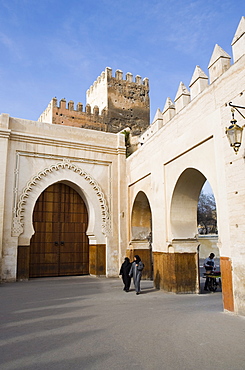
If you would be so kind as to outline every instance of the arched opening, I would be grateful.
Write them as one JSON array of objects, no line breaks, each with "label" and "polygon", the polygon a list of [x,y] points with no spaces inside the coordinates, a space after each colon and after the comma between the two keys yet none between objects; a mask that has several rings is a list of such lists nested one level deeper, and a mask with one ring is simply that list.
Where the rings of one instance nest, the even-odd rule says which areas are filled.
[{"label": "arched opening", "polygon": [[215,255],[214,259],[215,265],[216,270],[215,271],[217,276],[214,281],[215,285],[212,287],[215,291],[219,292],[222,290],[221,285],[221,279],[219,274],[220,268],[220,254],[218,244],[217,214],[216,209],[216,203],[214,195],[210,185],[207,180],[204,184],[199,197],[197,213],[198,237],[199,245],[198,249],[200,274],[200,292],[203,293],[207,290],[204,290],[206,280],[205,275],[206,271],[204,267],[204,263],[211,253]]},{"label": "arched opening", "polygon": [[31,239],[30,248],[29,277],[59,276],[66,275],[81,275],[89,273],[89,244],[86,232],[88,225],[88,213],[85,203],[79,194],[72,188],[64,183],[59,182],[50,186],[44,191],[40,195],[35,205],[33,213],[33,225],[35,232]]},{"label": "arched opening", "polygon": [[218,235],[217,222],[216,201],[210,184],[206,181],[200,193],[198,203],[197,212],[198,234],[201,235]]},{"label": "arched opening", "polygon": [[181,174],[177,182],[173,193],[170,214],[171,223],[172,239],[179,239],[194,238],[197,234],[197,207],[200,194],[202,188],[206,180],[206,178],[202,173],[197,170],[193,168],[188,168]]},{"label": "arched opening", "polygon": [[[168,253],[165,258],[168,263],[173,263],[169,270],[173,271],[173,276],[166,276],[167,285],[169,285],[168,290],[179,292],[200,292],[202,281],[200,273],[204,273],[200,269],[199,255],[201,244],[199,237],[198,230],[197,216],[198,212],[198,204],[200,197],[201,191],[206,181],[206,177],[201,172],[194,168],[187,168],[179,177],[174,189],[172,199],[170,211],[170,220],[172,239],[170,246],[172,253]],[[217,234],[215,244],[217,245]]]},{"label": "arched opening", "polygon": [[141,258],[144,263],[145,267],[143,273],[143,278],[148,279],[146,278],[152,279],[152,269],[153,271],[152,262],[152,217],[150,205],[148,199],[146,195],[143,191],[139,191],[134,201],[132,209],[131,220],[131,232],[130,253],[129,257],[132,259],[134,254],[138,254]]},{"label": "arched opening", "polygon": [[144,192],[140,191],[137,195],[134,202],[132,210],[131,227],[131,233],[132,237],[130,238],[134,241],[139,240],[148,240],[149,236],[151,233],[152,226],[151,211],[150,205],[147,197]]},{"label": "arched opening", "polygon": [[[17,265],[16,275],[18,280],[25,280],[29,278],[30,260],[30,245],[31,239],[35,232],[33,222],[33,214],[34,208],[41,193],[50,186],[54,184],[63,184],[74,190],[75,194],[83,200],[88,216],[88,225],[85,227],[84,236],[89,238],[89,274],[94,275],[106,275],[107,268],[106,261],[106,236],[110,231],[110,219],[107,205],[104,194],[99,185],[93,177],[82,169],[73,164],[68,161],[63,161],[51,165],[38,173],[35,177],[31,178],[27,185],[22,192],[16,213],[16,217],[13,230],[12,229],[13,236],[18,236]],[[72,274],[79,274],[74,270]]]}]

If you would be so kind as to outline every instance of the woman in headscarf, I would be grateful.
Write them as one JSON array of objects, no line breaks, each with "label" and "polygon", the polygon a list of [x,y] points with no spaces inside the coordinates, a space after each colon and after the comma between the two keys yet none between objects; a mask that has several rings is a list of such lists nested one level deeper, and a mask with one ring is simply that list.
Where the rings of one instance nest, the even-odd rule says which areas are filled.
[{"label": "woman in headscarf", "polygon": [[140,293],[140,282],[144,265],[141,260],[141,258],[137,255],[134,256],[134,260],[133,262],[130,270],[129,275],[133,277],[134,286],[135,286],[136,295],[139,295]]},{"label": "woman in headscarf", "polygon": [[120,272],[119,275],[122,275],[122,279],[124,284],[124,288],[123,290],[127,292],[129,291],[131,282],[131,276],[129,274],[131,268],[131,264],[129,258],[127,257],[125,257],[125,259],[121,266]]}]

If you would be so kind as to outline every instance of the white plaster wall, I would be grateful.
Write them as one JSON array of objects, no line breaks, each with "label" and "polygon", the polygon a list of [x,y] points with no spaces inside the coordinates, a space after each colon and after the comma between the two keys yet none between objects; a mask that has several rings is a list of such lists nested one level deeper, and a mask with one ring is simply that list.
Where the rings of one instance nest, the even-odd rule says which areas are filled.
[{"label": "white plaster wall", "polygon": [[[231,118],[230,110],[227,104],[231,101],[235,104],[245,106],[244,86],[245,82],[245,56],[243,56],[214,82],[177,114],[142,146],[127,159],[127,167],[128,185],[132,195],[136,192],[137,184],[147,175],[151,179],[149,187],[144,190],[150,201],[153,212],[153,251],[167,251],[167,246],[171,242],[172,234],[170,222],[170,208],[173,191],[179,177],[184,170],[189,167],[195,168],[205,176],[211,185],[216,199],[218,222],[220,255],[232,258],[233,274],[233,284],[236,312],[245,312],[244,306],[245,280],[245,254],[244,241],[245,223],[244,219],[245,201],[244,140],[237,156],[229,146],[225,131]],[[238,124],[242,125],[245,123],[236,113]],[[130,199],[129,210],[134,200],[133,195]]]},{"label": "white plaster wall", "polygon": [[53,105],[53,99],[52,99],[45,110],[43,112],[38,119],[38,121],[43,122],[52,123],[52,119]]},{"label": "white plaster wall", "polygon": [[[121,168],[121,172],[125,172],[125,153],[124,136],[65,126],[52,125],[44,123],[10,118],[9,126],[10,134],[6,178],[5,204],[4,211],[3,254],[3,264],[2,279],[10,281],[16,279],[17,245],[29,245],[30,239],[34,231],[32,225],[32,213],[35,203],[42,191],[54,182],[61,181],[73,187],[84,199],[88,209],[89,217],[89,223],[87,232],[91,244],[107,244],[107,261],[106,272],[108,276],[118,276],[118,268],[120,261],[120,251],[121,245],[126,243],[126,226],[125,218],[120,219],[118,206],[121,202],[121,197],[125,198],[125,185],[119,181],[120,173],[117,169]],[[20,200],[24,193],[25,202],[22,208],[23,222],[23,230],[18,233],[18,218],[14,217],[13,210],[18,213]],[[103,208],[104,204],[108,209],[110,223],[103,223]],[[119,239],[118,225],[120,221],[120,237]],[[74,165],[74,169],[69,169],[69,165]],[[63,167],[57,164],[68,163]],[[78,174],[81,169],[84,175]],[[7,154],[6,148],[3,154]],[[12,227],[15,220],[15,228]]]},{"label": "white plaster wall", "polygon": [[106,74],[103,78],[101,77],[97,79],[87,92],[86,97],[86,103],[90,105],[93,111],[94,106],[99,106],[99,110],[100,114],[103,109],[108,107],[108,84]]}]

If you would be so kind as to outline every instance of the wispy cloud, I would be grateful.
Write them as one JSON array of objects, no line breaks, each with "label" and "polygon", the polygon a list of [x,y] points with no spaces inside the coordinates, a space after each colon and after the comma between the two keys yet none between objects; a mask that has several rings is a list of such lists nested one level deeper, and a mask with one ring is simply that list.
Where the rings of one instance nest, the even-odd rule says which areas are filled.
[{"label": "wispy cloud", "polygon": [[15,50],[15,46],[16,46],[13,40],[5,34],[0,32],[0,43],[10,51],[11,51],[11,52]]},{"label": "wispy cloud", "polygon": [[[106,66],[110,66],[114,70],[120,68],[125,73],[130,71],[134,75],[139,74],[150,79],[152,107],[162,107],[167,96],[174,98],[180,80],[187,85],[197,63],[205,70],[215,43],[220,44],[228,53],[233,33],[242,15],[240,10],[244,8],[244,0],[229,0],[104,0],[72,0],[68,2],[63,0],[0,0],[0,72],[1,82],[0,101],[9,94],[9,107],[7,111],[18,116],[12,103],[12,93],[6,93],[9,85],[17,94],[22,106],[26,106],[28,116],[29,108],[28,102],[36,94],[36,103],[47,98],[47,103],[52,95],[71,96],[71,99],[80,99],[80,95],[89,87]],[[28,85],[24,93],[22,86]]]}]

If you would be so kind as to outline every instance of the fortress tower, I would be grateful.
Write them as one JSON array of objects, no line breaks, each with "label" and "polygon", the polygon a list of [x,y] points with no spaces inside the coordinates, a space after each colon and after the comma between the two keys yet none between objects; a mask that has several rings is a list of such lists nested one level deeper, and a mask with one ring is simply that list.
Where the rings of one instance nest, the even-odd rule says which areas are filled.
[{"label": "fortress tower", "polygon": [[107,67],[101,74],[94,83],[87,91],[87,103],[92,107],[90,108],[98,107],[100,112],[106,111],[107,119],[108,131],[113,132],[117,132],[126,127],[130,127],[133,135],[138,135],[149,126],[150,113],[149,94],[149,80],[145,77],[143,81],[141,77],[137,75],[135,78],[135,82],[133,82],[133,76],[130,72],[126,74],[126,79],[123,81],[123,71],[117,70],[114,77],[112,77],[112,69]]},{"label": "fortress tower", "polygon": [[116,133],[127,127],[131,128],[131,134],[135,136],[146,130],[149,125],[150,115],[149,90],[149,80],[145,77],[143,81],[141,77],[137,75],[133,83],[133,76],[130,72],[126,74],[126,79],[123,81],[123,71],[117,70],[114,77],[112,77],[112,69],[107,67],[87,91],[86,98],[86,108],[83,112],[83,105],[79,102],[74,110],[74,101],[69,101],[67,107],[65,98],[61,100],[58,107],[56,98],[53,98],[46,109],[41,115],[38,120],[42,122],[80,127],[97,130]]}]

